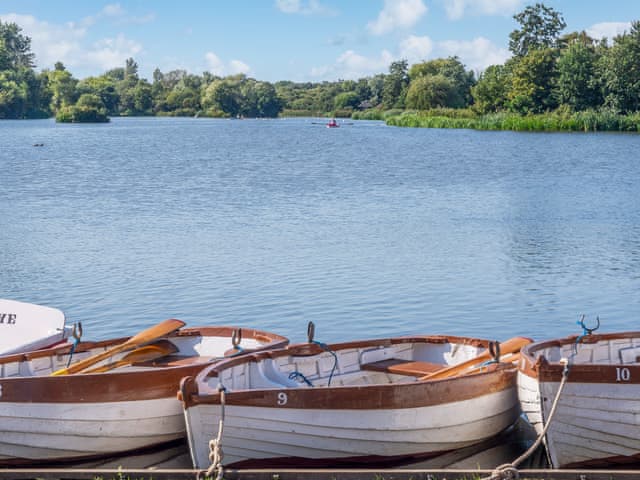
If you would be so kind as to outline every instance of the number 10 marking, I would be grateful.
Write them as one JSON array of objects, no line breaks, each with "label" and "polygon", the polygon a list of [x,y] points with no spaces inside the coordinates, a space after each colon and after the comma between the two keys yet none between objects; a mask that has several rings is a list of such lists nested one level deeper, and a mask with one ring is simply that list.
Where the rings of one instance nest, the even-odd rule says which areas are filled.
[{"label": "number 10 marking", "polygon": [[617,382],[624,381],[626,381],[625,382],[630,380],[630,372],[629,368],[625,367],[616,367],[616,380]]}]

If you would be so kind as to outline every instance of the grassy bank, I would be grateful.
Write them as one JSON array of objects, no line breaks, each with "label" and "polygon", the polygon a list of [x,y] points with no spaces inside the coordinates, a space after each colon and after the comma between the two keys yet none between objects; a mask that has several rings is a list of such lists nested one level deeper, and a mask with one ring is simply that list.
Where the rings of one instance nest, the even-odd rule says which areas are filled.
[{"label": "grassy bank", "polygon": [[542,114],[524,116],[511,113],[497,113],[482,115],[477,115],[469,110],[457,110],[438,109],[438,110],[419,112],[406,112],[385,118],[388,125],[406,127],[437,128],[462,128],[482,130],[544,131],[582,131],[586,132],[597,131],[640,132],[640,112],[628,115],[621,115],[606,111],[587,111],[570,113],[564,112],[553,112]]}]

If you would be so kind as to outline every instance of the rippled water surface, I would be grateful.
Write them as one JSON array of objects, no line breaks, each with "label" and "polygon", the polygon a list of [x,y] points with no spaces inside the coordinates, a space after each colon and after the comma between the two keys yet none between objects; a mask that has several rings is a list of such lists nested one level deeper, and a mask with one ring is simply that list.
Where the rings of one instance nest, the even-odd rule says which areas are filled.
[{"label": "rippled water surface", "polygon": [[297,341],[305,340],[307,321],[316,323],[316,340],[334,341],[412,333],[446,333],[502,339],[518,334],[540,339],[581,332],[575,321],[584,313],[589,324],[599,315],[604,330],[638,329],[640,302],[640,136],[619,134],[544,134],[391,128],[379,122],[354,122],[329,130],[318,119],[244,120],[116,118],[108,125],[58,125],[51,121],[0,121],[0,297],[54,306],[65,312],[69,322],[82,321],[86,338],[104,338],[132,334],[165,318],[179,317],[191,325],[232,324],[275,330]]}]

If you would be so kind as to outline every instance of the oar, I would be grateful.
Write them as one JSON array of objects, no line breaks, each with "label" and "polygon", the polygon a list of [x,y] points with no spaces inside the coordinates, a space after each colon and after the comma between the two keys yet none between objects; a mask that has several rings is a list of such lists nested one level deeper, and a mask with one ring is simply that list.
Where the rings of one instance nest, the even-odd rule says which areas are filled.
[{"label": "oar", "polygon": [[151,361],[177,352],[178,348],[171,342],[167,340],[160,340],[152,344],[140,347],[123,356],[120,360],[104,365],[80,371],[76,373],[102,373],[117,368],[139,362]]},{"label": "oar", "polygon": [[55,371],[50,375],[64,375],[78,372],[87,368],[117,353],[133,349],[151,342],[175,331],[185,325],[183,321],[176,319],[168,319],[154,326],[140,332],[123,343],[86,359],[77,362],[65,368]]},{"label": "oar", "polygon": [[[432,380],[451,377],[458,375],[469,369],[472,369],[482,363],[492,359],[492,353],[487,349],[482,353],[471,359],[461,363],[448,367],[439,370],[421,377],[420,380]],[[505,355],[519,352],[522,347],[532,342],[531,339],[524,337],[514,337],[504,342],[500,343],[500,351],[501,355]]]}]

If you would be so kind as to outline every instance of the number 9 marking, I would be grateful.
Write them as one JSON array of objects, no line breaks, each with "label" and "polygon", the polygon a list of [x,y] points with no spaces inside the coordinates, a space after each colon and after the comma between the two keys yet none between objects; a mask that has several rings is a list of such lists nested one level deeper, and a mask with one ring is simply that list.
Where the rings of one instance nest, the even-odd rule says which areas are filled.
[{"label": "number 9 marking", "polygon": [[288,398],[286,393],[282,392],[279,392],[277,396],[277,404],[281,406],[283,406],[287,404]]}]

